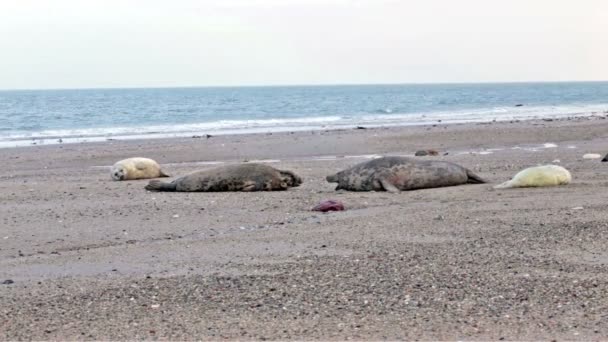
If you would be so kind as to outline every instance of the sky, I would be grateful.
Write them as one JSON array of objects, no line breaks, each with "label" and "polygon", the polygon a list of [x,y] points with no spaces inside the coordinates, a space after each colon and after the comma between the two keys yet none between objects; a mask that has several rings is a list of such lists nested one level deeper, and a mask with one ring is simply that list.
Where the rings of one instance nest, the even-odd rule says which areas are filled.
[{"label": "sky", "polygon": [[286,0],[0,0],[0,89],[210,86],[320,84],[494,82],[608,80],[608,0]]}]

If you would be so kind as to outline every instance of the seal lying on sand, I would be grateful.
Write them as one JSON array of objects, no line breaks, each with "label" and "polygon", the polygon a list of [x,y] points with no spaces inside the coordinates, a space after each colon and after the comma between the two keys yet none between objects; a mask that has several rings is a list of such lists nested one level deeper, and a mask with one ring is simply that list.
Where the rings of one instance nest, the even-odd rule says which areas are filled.
[{"label": "seal lying on sand", "polygon": [[158,163],[152,159],[135,157],[136,158],[130,158],[119,161],[114,164],[111,169],[111,178],[116,181],[125,180],[148,179],[162,177],[170,177],[162,171]]},{"label": "seal lying on sand", "polygon": [[408,190],[452,186],[469,183],[485,183],[485,181],[468,169],[453,163],[441,161],[422,160],[404,157],[383,157],[359,164],[333,175],[327,176],[327,181],[331,183],[339,183],[335,190],[366,191],[381,191],[398,192],[402,190]]},{"label": "seal lying on sand", "polygon": [[516,174],[511,180],[495,186],[496,189],[526,187],[538,187],[562,185],[569,184],[571,180],[571,175],[569,171],[561,166],[553,165],[545,165],[543,166],[533,167],[525,169]]},{"label": "seal lying on sand", "polygon": [[195,172],[177,179],[170,183],[155,181],[151,181],[145,188],[152,191],[204,192],[233,191],[266,191],[285,190],[291,187],[299,186],[302,182],[301,178],[292,172],[288,171],[279,170],[265,164],[247,163],[248,164],[231,165]]}]

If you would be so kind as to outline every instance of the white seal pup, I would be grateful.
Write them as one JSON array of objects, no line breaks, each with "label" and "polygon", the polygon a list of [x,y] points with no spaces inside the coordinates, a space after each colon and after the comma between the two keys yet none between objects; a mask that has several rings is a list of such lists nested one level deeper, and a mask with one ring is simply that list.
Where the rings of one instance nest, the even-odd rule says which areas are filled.
[{"label": "white seal pup", "polygon": [[583,155],[583,159],[597,159],[602,158],[600,154],[592,153],[588,153]]},{"label": "white seal pup", "polygon": [[486,182],[470,170],[456,164],[444,161],[434,161],[403,157],[382,157],[358,164],[350,168],[326,177],[327,181],[331,183],[339,183],[335,190],[364,191],[385,191],[396,193],[405,190],[410,190],[460,185],[470,183],[478,184]]},{"label": "white seal pup", "polygon": [[194,192],[249,191],[269,191],[286,190],[291,187],[297,187],[302,183],[302,179],[293,172],[285,170],[279,170],[265,164],[251,163],[246,164],[228,165],[206,170],[198,171],[179,178],[169,183],[153,180],[144,188],[151,191]]},{"label": "white seal pup", "polygon": [[563,167],[556,165],[545,165],[543,166],[531,167],[518,172],[511,180],[495,186],[496,189],[525,187],[541,187],[563,185],[569,184],[571,181],[571,175],[569,171]]},{"label": "white seal pup", "polygon": [[162,177],[169,177],[169,175],[165,174],[157,162],[148,158],[134,157],[136,158],[130,158],[119,161],[114,164],[111,169],[111,178],[116,181],[127,180],[146,179]]}]

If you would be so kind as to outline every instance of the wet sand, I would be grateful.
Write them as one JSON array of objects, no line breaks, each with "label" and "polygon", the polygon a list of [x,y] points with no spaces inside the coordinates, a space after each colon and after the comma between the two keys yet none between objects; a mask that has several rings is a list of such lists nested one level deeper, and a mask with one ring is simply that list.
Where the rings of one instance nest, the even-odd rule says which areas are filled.
[{"label": "wet sand", "polygon": [[[44,146],[0,150],[0,340],[97,339],[332,339],[423,339],[508,340],[537,339],[604,340],[608,337],[608,163],[581,158],[586,153],[608,153],[608,120],[599,117],[585,119],[430,126],[169,139]],[[302,186],[281,193],[152,193],[142,189],[148,181],[112,182],[108,167],[119,159],[133,156],[151,157],[165,166],[166,171],[176,176],[216,164],[260,160],[294,171],[304,178]],[[419,157],[456,162],[475,171],[491,183],[389,194],[384,192],[355,193],[335,192],[324,176],[376,155],[412,155],[417,149],[440,150],[440,157]],[[551,188],[495,190],[491,186],[507,180],[522,168],[557,161],[572,172],[573,182],[567,186]],[[309,210],[322,199],[337,199],[346,203],[347,211],[322,214]]]}]

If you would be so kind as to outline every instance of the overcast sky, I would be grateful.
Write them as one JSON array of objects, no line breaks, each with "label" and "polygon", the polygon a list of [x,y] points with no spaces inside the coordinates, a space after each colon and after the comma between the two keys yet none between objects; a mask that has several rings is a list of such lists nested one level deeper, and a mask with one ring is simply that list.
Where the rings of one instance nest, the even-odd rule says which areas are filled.
[{"label": "overcast sky", "polygon": [[0,0],[0,89],[33,88],[130,87],[242,85],[457,82],[596,80],[608,80],[608,0],[260,0]]}]

